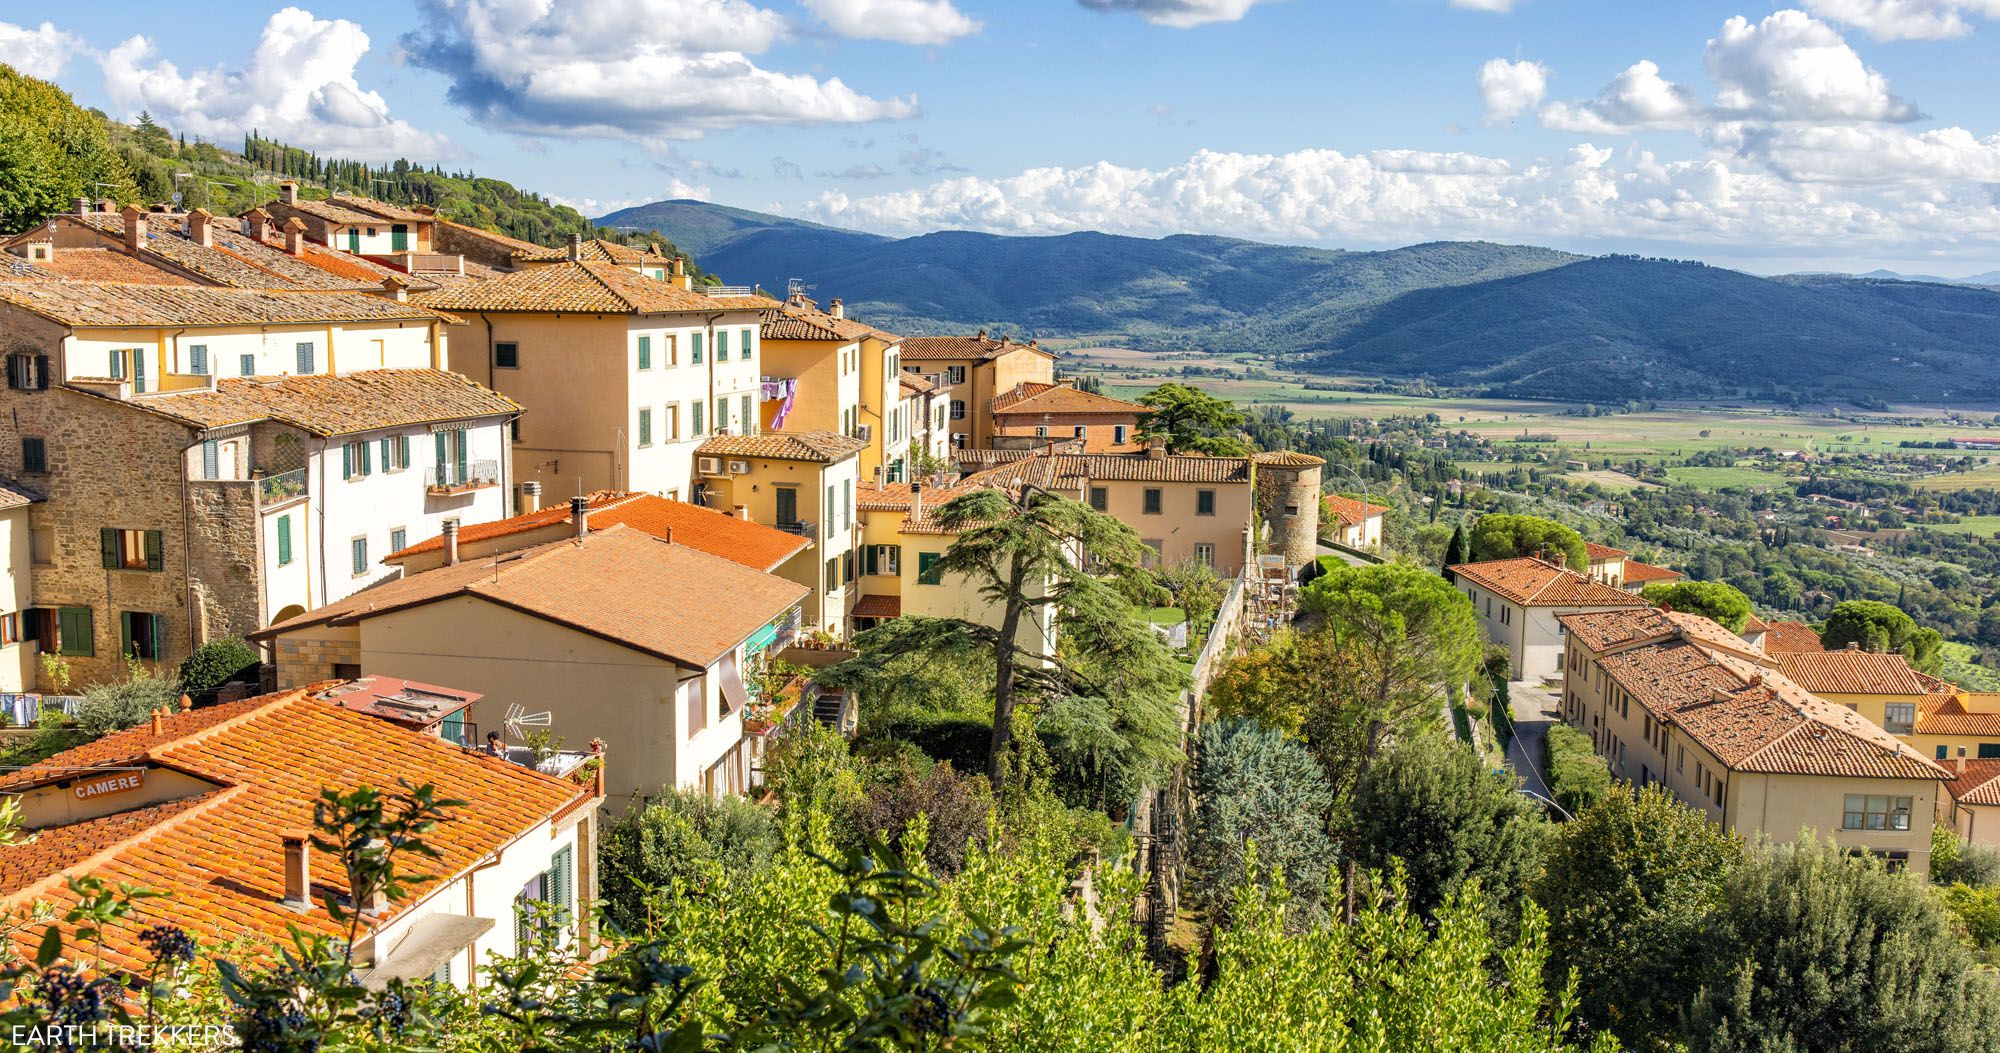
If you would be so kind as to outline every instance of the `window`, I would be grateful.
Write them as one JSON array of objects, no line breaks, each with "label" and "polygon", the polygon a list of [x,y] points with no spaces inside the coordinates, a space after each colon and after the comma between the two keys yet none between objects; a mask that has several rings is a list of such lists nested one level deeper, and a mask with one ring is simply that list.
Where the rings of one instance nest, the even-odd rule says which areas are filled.
[{"label": "window", "polygon": [[1194,557],[1197,562],[1212,568],[1215,564],[1215,546],[1211,543],[1195,543],[1194,548]]},{"label": "window", "polygon": [[391,530],[389,536],[389,545],[391,552],[398,552],[407,547],[407,528],[398,527]]},{"label": "window", "polygon": [[825,591],[830,592],[837,590],[840,586],[840,557],[829,557],[825,563],[825,576],[824,585]]},{"label": "window", "polygon": [[704,333],[696,332],[691,335],[691,363],[698,365],[703,363],[704,343]]},{"label": "window", "polygon": [[1511,624],[1511,606],[1503,606],[1501,609],[1501,620],[1502,625]]},{"label": "window", "polygon": [[1163,501],[1163,491],[1159,488],[1145,488],[1143,495],[1143,514],[1152,515],[1158,515],[1162,513]]},{"label": "window", "polygon": [[48,388],[49,357],[45,355],[33,355],[18,353],[8,356],[8,384],[10,388],[21,390],[44,390]]},{"label": "window", "polygon": [[122,349],[108,351],[108,375],[114,379],[124,379],[126,375],[127,351]]},{"label": "window", "polygon": [[1089,505],[1098,512],[1104,512],[1108,510],[1108,489],[1100,486],[1092,486],[1089,492]]},{"label": "window", "polygon": [[166,619],[164,615],[136,612],[121,612],[121,656],[145,660],[158,661],[166,655]]},{"label": "window", "polygon": [[214,480],[219,478],[220,468],[220,449],[218,440],[205,440],[202,444],[202,478],[206,480]]},{"label": "window", "polygon": [[310,374],[315,371],[315,348],[312,342],[300,342],[295,345],[296,357],[296,372],[301,375]]},{"label": "window", "polygon": [[847,583],[853,583],[856,579],[856,565],[854,553],[851,551],[842,555],[842,582]]},{"label": "window", "polygon": [[288,566],[293,561],[293,549],[291,525],[291,517],[288,513],[278,516],[275,528],[278,566]]},{"label": "window", "polygon": [[494,346],[494,358],[495,366],[501,368],[518,368],[518,345],[514,342],[497,342]]},{"label": "window", "polygon": [[650,408],[639,408],[638,413],[638,425],[637,432],[639,445],[643,447],[652,445],[652,417]]},{"label": "window", "polygon": [[1048,435],[1048,430],[1047,426],[1036,426],[1035,431],[1035,436],[1039,438],[1046,438]]},{"label": "window", "polygon": [[1852,830],[1884,830],[1907,831],[1910,827],[1910,816],[1913,798],[1906,796],[1848,794],[1845,798],[1842,828]]},{"label": "window", "polygon": [[369,565],[368,554],[368,542],[365,536],[351,538],[351,571],[354,576],[361,576],[367,573]]},{"label": "window", "polygon": [[872,545],[863,550],[865,558],[863,572],[868,575],[885,575],[894,576],[900,574],[900,545]]},{"label": "window", "polygon": [[715,358],[717,362],[724,362],[729,360],[729,333],[725,330],[715,333]]},{"label": "window", "polygon": [[692,435],[699,436],[704,434],[704,403],[700,402],[691,403],[691,413]]},{"label": "window", "polygon": [[1285,507],[1284,514],[1286,518],[1296,517],[1299,513],[1299,506],[1294,503],[1288,503]]},{"label": "window", "polygon": [[397,472],[406,469],[410,463],[409,438],[406,434],[381,438],[379,445],[383,472]]},{"label": "window", "polygon": [[741,330],[740,357],[746,360],[751,359],[753,347],[753,330],[749,328]]},{"label": "window", "polygon": [[1885,706],[1884,729],[1893,734],[1907,735],[1912,733],[1917,707],[1912,703],[1894,703]]},{"label": "window", "polygon": [[40,437],[23,437],[21,441],[23,469],[24,473],[43,473],[47,471],[46,440]]},{"label": "window", "polygon": [[256,362],[254,354],[241,354],[239,358],[239,375],[246,377],[255,375],[256,369]]},{"label": "window", "polygon": [[718,433],[727,434],[729,427],[728,409],[729,405],[726,397],[716,399],[715,408],[715,426]]},{"label": "window", "polygon": [[1123,444],[1127,442],[1128,434],[1128,425],[1114,425],[1114,442],[1118,444]]},{"label": "window", "polygon": [[917,583],[925,585],[937,585],[941,583],[942,571],[936,566],[943,554],[936,552],[924,552],[919,554],[918,574]]},{"label": "window", "polygon": [[365,477],[373,472],[372,444],[365,441],[348,442],[343,445],[343,479],[350,480]]},{"label": "window", "polygon": [[21,642],[21,636],[20,613],[15,612],[0,615],[0,646],[6,646]]},{"label": "window", "polygon": [[755,395],[745,394],[741,398],[741,413],[742,433],[747,435],[753,432],[752,422],[755,415]]},{"label": "window", "polygon": [[1213,489],[1197,490],[1197,505],[1196,514],[1203,516],[1214,516],[1216,512],[1216,493]]},{"label": "window", "polygon": [[842,523],[843,529],[851,529],[853,521],[853,480],[844,480],[842,486],[843,493],[842,508]]},{"label": "window", "polygon": [[1088,427],[1085,425],[1077,425],[1074,429],[1074,438],[1083,439],[1087,440],[1088,436]]},{"label": "window", "polygon": [[642,370],[652,369],[652,354],[651,337],[647,335],[642,335],[637,338],[637,369]]},{"label": "window", "polygon": [[95,653],[93,610],[88,607],[63,607],[58,610],[58,646],[64,656],[94,657]]},{"label": "window", "polygon": [[964,384],[966,377],[966,366],[950,366],[946,368],[947,383],[953,385]]},{"label": "window", "polygon": [[662,365],[670,367],[679,365],[677,335],[672,333],[664,333],[662,337]]},{"label": "window", "polygon": [[102,566],[106,569],[161,571],[163,567],[163,532],[158,530],[142,530],[111,528],[101,528],[100,533]]},{"label": "window", "polygon": [[532,910],[530,903],[548,903],[549,872],[537,873],[526,883],[516,898],[516,937],[517,949],[527,950],[534,936],[534,931],[530,921]]},{"label": "window", "polygon": [[824,508],[827,538],[832,536],[837,527],[836,509],[837,489],[834,485],[829,483],[826,488],[826,500]]},{"label": "window", "polygon": [[1982,759],[2000,759],[2000,743],[1980,743],[1977,748],[1977,758]]},{"label": "window", "polygon": [[668,442],[676,441],[681,438],[679,423],[679,406],[675,404],[668,404],[662,407],[662,417],[661,426],[662,440]]},{"label": "window", "polygon": [[188,357],[189,373],[196,375],[207,375],[209,371],[208,348],[203,344],[193,344],[188,347]]},{"label": "window", "polygon": [[553,853],[549,874],[549,900],[566,918],[572,908],[573,872],[573,846],[565,845]]},{"label": "window", "polygon": [[965,401],[955,399],[950,401],[950,417],[954,420],[964,419],[966,414]]}]

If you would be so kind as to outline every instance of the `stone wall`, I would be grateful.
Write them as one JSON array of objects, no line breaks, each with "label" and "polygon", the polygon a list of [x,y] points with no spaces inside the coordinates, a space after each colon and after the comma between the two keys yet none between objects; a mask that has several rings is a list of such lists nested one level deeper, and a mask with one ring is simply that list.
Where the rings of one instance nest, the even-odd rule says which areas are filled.
[{"label": "stone wall", "polygon": [[191,590],[195,607],[195,639],[202,641],[243,636],[265,625],[268,614],[263,608],[261,533],[257,508],[258,483],[250,480],[193,481],[189,485],[188,522],[192,543],[187,553],[191,574]]},{"label": "stone wall", "polygon": [[290,635],[277,639],[276,644],[277,690],[286,690],[333,678],[335,664],[359,666],[361,662],[361,647],[357,634],[351,639],[312,638]]},{"label": "stone wall", "polygon": [[[1320,467],[1290,468],[1259,464],[1256,468],[1258,510],[1270,530],[1266,551],[1283,555],[1288,566],[1299,566],[1316,558],[1321,506],[1321,487],[1323,471]],[[1297,514],[1289,517],[1285,514],[1287,506],[1296,506]]]}]

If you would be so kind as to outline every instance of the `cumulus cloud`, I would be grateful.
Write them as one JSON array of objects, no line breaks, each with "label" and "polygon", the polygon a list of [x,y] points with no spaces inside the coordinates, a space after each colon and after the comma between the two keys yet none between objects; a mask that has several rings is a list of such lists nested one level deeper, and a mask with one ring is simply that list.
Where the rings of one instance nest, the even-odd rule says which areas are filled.
[{"label": "cumulus cloud", "polygon": [[1952,183],[2000,183],[2000,135],[1981,138],[1962,128],[1954,127],[1914,132],[1894,125],[1755,126],[1741,131],[1731,144],[1739,155],[1762,163],[1781,178],[1796,183],[1929,187]]},{"label": "cumulus cloud", "polygon": [[28,76],[44,79],[54,79],[72,57],[84,50],[84,42],[75,35],[58,29],[49,21],[33,29],[0,20],[0,60]]},{"label": "cumulus cloud", "polygon": [[1643,59],[1623,71],[1593,99],[1573,103],[1555,102],[1544,108],[1539,119],[1549,128],[1585,134],[1621,134],[1642,129],[1690,129],[1698,124],[1701,109],[1691,91],[1662,77],[1657,63]]},{"label": "cumulus cloud", "polygon": [[1496,57],[1486,62],[1479,71],[1478,81],[1487,121],[1493,122],[1513,119],[1539,105],[1546,92],[1548,71],[1542,64],[1531,61],[1511,61]]},{"label": "cumulus cloud", "polygon": [[1805,0],[1804,7],[1823,18],[1861,29],[1876,40],[1937,40],[1966,35],[1974,31],[1967,15],[1989,18],[2000,17],[2000,0]]},{"label": "cumulus cloud", "polygon": [[838,79],[764,69],[751,60],[781,39],[786,27],[782,16],[741,0],[421,0],[424,27],[401,38],[404,53],[413,64],[442,73],[452,82],[447,96],[485,126],[524,134],[626,138],[639,140],[692,139],[712,132],[749,126],[842,124],[915,116],[915,98],[878,99],[857,92]]},{"label": "cumulus cloud", "polygon": [[1887,78],[1868,67],[1835,29],[1797,10],[1781,10],[1754,24],[1742,16],[1731,17],[1707,46],[1706,65],[1717,86],[1716,108],[1733,116],[1782,121],[1911,121],[1921,117],[1916,108],[1890,92]]},{"label": "cumulus cloud", "polygon": [[1078,0],[1084,7],[1099,11],[1127,11],[1135,13],[1155,24],[1178,28],[1186,28],[1217,22],[1240,21],[1259,0]]},{"label": "cumulus cloud", "polygon": [[1513,0],[1450,0],[1451,6],[1464,9],[1504,13],[1511,11],[1513,4]]},{"label": "cumulus cloud", "polygon": [[841,36],[858,39],[876,39],[921,45],[942,44],[980,32],[982,24],[956,9],[951,0],[802,0],[805,7]]},{"label": "cumulus cloud", "polygon": [[390,117],[388,104],[378,92],[363,89],[356,80],[355,67],[371,45],[360,25],[341,19],[323,20],[302,9],[290,6],[272,14],[241,70],[220,66],[183,73],[170,61],[156,57],[151,39],[133,35],[101,57],[106,93],[129,116],[149,109],[164,126],[213,139],[233,139],[254,128],[291,144],[373,161],[411,155],[429,158],[457,155],[447,140]]}]

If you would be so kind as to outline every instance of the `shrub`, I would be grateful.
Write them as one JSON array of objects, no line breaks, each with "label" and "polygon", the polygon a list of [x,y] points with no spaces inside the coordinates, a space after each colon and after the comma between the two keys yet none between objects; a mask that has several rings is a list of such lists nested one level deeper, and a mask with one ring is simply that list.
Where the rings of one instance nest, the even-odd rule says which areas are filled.
[{"label": "shrub", "polygon": [[86,689],[76,714],[77,725],[83,733],[93,738],[136,726],[147,721],[155,710],[176,708],[182,692],[178,678],[155,674],[133,663],[128,680],[96,685]]},{"label": "shrub", "polygon": [[723,872],[742,877],[763,869],[783,844],[774,817],[762,807],[738,797],[713,798],[697,791],[670,790],[641,810],[612,820],[604,829],[599,856],[603,869],[600,885],[609,918],[627,932],[642,932],[647,922],[648,891],[701,890]]},{"label": "shrub", "polygon": [[1198,756],[1191,779],[1197,806],[1191,829],[1189,899],[1218,917],[1225,916],[1233,893],[1253,876],[1246,872],[1247,847],[1254,842],[1259,868],[1255,877],[1267,883],[1278,869],[1293,897],[1289,905],[1295,920],[1312,917],[1325,895],[1336,851],[1324,819],[1334,796],[1320,765],[1308,749],[1277,731],[1245,719],[1203,725]]},{"label": "shrub", "polygon": [[1933,825],[1931,875],[1933,883],[1941,886],[1959,883],[1974,886],[2000,885],[2000,851],[1985,845],[1963,841],[1947,825]]},{"label": "shrub", "polygon": [[1605,798],[1611,788],[1611,778],[1605,761],[1597,755],[1587,734],[1567,724],[1557,723],[1550,726],[1544,742],[1544,770],[1550,794],[1560,807],[1572,815],[1580,813]]},{"label": "shrub", "polygon": [[986,846],[995,802],[985,775],[961,775],[950,762],[913,762],[905,758],[886,766],[870,789],[860,817],[866,829],[894,842],[904,837],[922,815],[927,826],[923,857],[937,876],[951,877],[964,868],[968,845]]},{"label": "shrub", "polygon": [[904,709],[864,728],[871,740],[901,739],[912,743],[933,759],[950,764],[959,771],[984,771],[992,736],[991,720],[974,717],[933,714]]},{"label": "shrub", "polygon": [[243,640],[231,638],[208,642],[193,652],[182,664],[179,671],[179,678],[183,690],[191,695],[204,695],[227,683],[245,670],[258,665],[262,659],[257,650]]}]

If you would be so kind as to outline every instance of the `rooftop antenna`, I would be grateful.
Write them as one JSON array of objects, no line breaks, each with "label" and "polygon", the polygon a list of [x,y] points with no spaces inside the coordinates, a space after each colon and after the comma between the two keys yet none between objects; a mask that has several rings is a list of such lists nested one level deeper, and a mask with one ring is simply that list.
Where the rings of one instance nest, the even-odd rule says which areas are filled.
[{"label": "rooftop antenna", "polygon": [[552,715],[548,710],[535,713],[528,713],[523,706],[517,703],[509,705],[503,722],[508,732],[517,739],[526,737],[523,729],[528,727],[547,728],[552,725]]},{"label": "rooftop antenna", "polygon": [[802,296],[816,287],[797,277],[787,279],[787,287],[788,297]]}]

